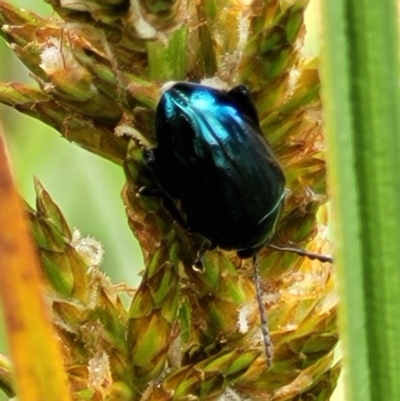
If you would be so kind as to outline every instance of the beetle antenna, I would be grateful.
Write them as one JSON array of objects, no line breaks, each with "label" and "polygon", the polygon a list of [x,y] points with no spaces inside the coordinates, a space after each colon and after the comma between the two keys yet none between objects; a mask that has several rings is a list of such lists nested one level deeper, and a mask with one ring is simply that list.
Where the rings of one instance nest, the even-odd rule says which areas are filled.
[{"label": "beetle antenna", "polygon": [[267,322],[267,315],[262,300],[261,289],[260,284],[259,259],[257,254],[253,256],[254,280],[255,286],[261,324],[261,328],[266,357],[267,366],[268,368],[272,366],[273,348]]},{"label": "beetle antenna", "polygon": [[317,260],[323,263],[333,263],[333,258],[329,255],[323,255],[310,252],[305,250],[292,247],[278,246],[279,245],[269,244],[267,246],[268,248],[280,251],[291,252],[297,254],[301,256],[304,256],[312,260]]}]

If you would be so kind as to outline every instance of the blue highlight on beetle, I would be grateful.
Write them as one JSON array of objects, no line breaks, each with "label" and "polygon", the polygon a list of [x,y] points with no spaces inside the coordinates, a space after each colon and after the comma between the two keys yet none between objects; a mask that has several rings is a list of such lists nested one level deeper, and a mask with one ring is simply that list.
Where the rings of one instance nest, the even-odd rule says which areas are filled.
[{"label": "blue highlight on beetle", "polygon": [[242,123],[242,119],[236,108],[230,104],[224,104],[218,103],[218,99],[210,92],[208,87],[199,85],[194,92],[190,93],[177,90],[172,87],[163,94],[162,99],[165,98],[165,114],[167,118],[177,118],[186,114],[186,118],[193,124],[197,124],[197,130],[201,131],[206,140],[211,144],[217,141],[225,141],[232,137],[233,132],[229,132],[225,129],[224,122],[230,120],[240,126]]}]

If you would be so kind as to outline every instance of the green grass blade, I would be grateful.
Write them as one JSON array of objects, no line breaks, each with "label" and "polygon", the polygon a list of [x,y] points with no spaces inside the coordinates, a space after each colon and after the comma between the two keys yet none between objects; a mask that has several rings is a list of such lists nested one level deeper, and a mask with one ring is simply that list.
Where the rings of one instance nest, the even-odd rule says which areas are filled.
[{"label": "green grass blade", "polygon": [[400,184],[398,177],[400,169],[400,94],[398,82],[399,71],[397,6],[395,1],[378,2],[367,0],[323,1],[323,62],[322,75],[328,143],[330,151],[329,162],[335,220],[335,232],[337,244],[337,263],[341,273],[342,295],[342,326],[348,370],[348,392],[350,401],[387,400],[400,399],[400,382],[397,375],[400,370],[400,251],[400,204],[399,200]]}]

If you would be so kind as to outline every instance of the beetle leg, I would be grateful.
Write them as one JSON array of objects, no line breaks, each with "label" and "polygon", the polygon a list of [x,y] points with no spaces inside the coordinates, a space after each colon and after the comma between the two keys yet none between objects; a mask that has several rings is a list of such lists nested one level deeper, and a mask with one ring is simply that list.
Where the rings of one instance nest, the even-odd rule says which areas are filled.
[{"label": "beetle leg", "polygon": [[260,284],[260,275],[258,262],[259,260],[258,254],[253,255],[254,280],[256,291],[256,295],[259,309],[261,324],[261,328],[266,357],[267,366],[268,368],[272,366],[273,351],[273,347],[270,336],[267,321],[267,317],[264,305],[262,299]]},{"label": "beetle leg", "polygon": [[161,198],[164,206],[176,222],[188,232],[193,232],[184,219],[172,199],[163,191],[161,189],[155,188],[141,187],[138,192],[140,196],[156,197]]},{"label": "beetle leg", "polygon": [[[194,231],[190,228],[171,198],[167,193],[162,190],[158,188],[141,187],[138,192],[142,196],[157,197],[162,199],[163,205],[178,224],[190,233]],[[156,164],[156,148],[152,149],[144,149],[144,159],[147,165],[154,168]]]},{"label": "beetle leg", "polygon": [[155,156],[154,149],[144,149],[143,153],[144,159],[146,163],[146,164],[150,165],[154,165],[155,163]]},{"label": "beetle leg", "polygon": [[305,250],[292,247],[277,246],[277,245],[272,244],[268,244],[267,247],[274,250],[290,252],[303,256],[304,256],[312,260],[317,260],[323,263],[333,263],[333,259],[331,256],[327,255],[323,255],[310,252]]}]

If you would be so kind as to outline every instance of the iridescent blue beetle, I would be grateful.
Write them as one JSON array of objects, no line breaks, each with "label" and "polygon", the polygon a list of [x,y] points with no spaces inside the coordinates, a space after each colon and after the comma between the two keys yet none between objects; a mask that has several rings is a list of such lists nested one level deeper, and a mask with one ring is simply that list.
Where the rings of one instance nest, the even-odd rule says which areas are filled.
[{"label": "iridescent blue beetle", "polygon": [[[264,138],[259,125],[258,114],[246,87],[238,86],[229,91],[224,91],[202,85],[180,81],[163,92],[157,108],[155,125],[158,147],[148,152],[148,160],[160,185],[164,203],[175,219],[189,231],[198,232],[210,242],[210,248],[218,247],[228,250],[236,250],[239,257],[246,258],[255,254],[269,242],[280,214],[284,195],[285,180],[283,172],[271,148]],[[185,217],[175,208],[172,199],[180,201]]]},{"label": "iridescent blue beetle", "polygon": [[[254,257],[255,281],[262,325],[262,329],[268,364],[272,361],[272,348],[267,328],[265,310],[261,298],[256,253],[271,241],[283,205],[285,182],[284,174],[270,146],[262,134],[257,111],[245,86],[237,86],[227,92],[195,83],[179,82],[164,90],[156,110],[155,130],[158,146],[147,152],[147,159],[159,184],[157,189],[142,189],[140,194],[162,196],[164,204],[176,221],[189,231],[200,233],[208,242],[199,255],[198,264],[205,250],[217,247],[227,250],[236,250],[240,258]],[[280,248],[324,261],[331,261],[330,258],[291,248]],[[176,206],[176,201],[180,202],[182,213]]]}]

